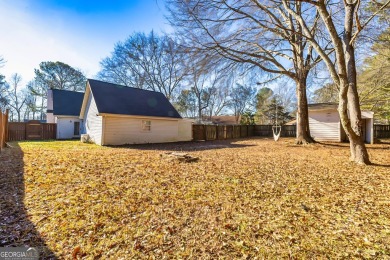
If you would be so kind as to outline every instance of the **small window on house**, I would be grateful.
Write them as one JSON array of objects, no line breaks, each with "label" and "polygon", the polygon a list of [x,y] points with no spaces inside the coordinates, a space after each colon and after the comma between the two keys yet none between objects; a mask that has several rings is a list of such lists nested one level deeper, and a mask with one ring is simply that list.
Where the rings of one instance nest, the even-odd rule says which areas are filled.
[{"label": "small window on house", "polygon": [[151,131],[151,121],[147,120],[143,120],[142,123],[142,130],[145,131]]},{"label": "small window on house", "polygon": [[80,134],[80,122],[74,122],[74,136],[79,136]]}]

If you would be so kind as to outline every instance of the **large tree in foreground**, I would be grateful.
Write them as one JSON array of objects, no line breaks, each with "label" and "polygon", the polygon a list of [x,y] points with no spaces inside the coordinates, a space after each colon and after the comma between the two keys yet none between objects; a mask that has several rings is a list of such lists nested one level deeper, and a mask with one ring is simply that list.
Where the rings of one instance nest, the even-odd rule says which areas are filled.
[{"label": "large tree in foreground", "polygon": [[[246,65],[249,69],[255,67],[269,74],[275,74],[290,78],[296,83],[296,89],[298,105],[298,130],[297,143],[308,143],[313,141],[310,135],[308,120],[308,112],[306,91],[307,81],[310,71],[321,59],[314,52],[310,41],[302,35],[303,28],[296,18],[286,10],[280,1],[268,1],[246,0],[239,1],[217,0],[199,0],[195,1],[179,0],[167,0],[167,6],[170,12],[170,21],[177,29],[181,36],[185,38],[188,45],[206,53],[215,53],[227,59]],[[312,34],[317,35],[319,27],[319,17],[316,9],[308,4],[297,1],[291,1],[288,6],[301,16],[306,18],[306,22]],[[332,50],[324,48],[327,54]],[[325,46],[326,38],[321,41]]]},{"label": "large tree in foreground", "polygon": [[[359,19],[359,8],[362,3],[358,0],[344,0],[342,4],[338,1],[312,0],[300,0],[306,2],[316,8],[325,26],[323,33],[331,39],[336,55],[332,57],[326,53],[326,49],[320,44],[321,39],[312,32],[310,25],[302,14],[290,7],[290,1],[282,0],[285,9],[300,23],[304,37],[309,40],[311,44],[322,58],[326,65],[333,81],[338,86],[339,94],[339,105],[338,109],[342,125],[350,141],[351,160],[361,164],[369,164],[370,162],[368,153],[362,137],[363,132],[362,129],[363,122],[361,112],[357,87],[357,78],[354,42],[359,33],[368,23],[372,18],[368,18],[366,22],[361,23]],[[335,19],[335,14],[339,18],[343,18],[344,24],[339,26],[339,21]],[[379,8],[380,10],[390,2],[388,2]]]}]

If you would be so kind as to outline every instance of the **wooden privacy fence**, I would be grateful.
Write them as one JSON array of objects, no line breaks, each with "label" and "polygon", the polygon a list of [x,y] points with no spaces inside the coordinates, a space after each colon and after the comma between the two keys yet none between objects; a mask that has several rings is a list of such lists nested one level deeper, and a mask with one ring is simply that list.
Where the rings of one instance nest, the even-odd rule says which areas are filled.
[{"label": "wooden privacy fence", "polygon": [[6,147],[7,136],[8,124],[8,116],[9,110],[6,110],[4,114],[0,109],[0,151],[4,148]]},{"label": "wooden privacy fence", "polygon": [[[220,140],[238,138],[255,136],[272,137],[272,125],[193,125],[193,141],[202,140]],[[390,138],[390,125],[374,125],[374,138]],[[296,137],[296,125],[283,125],[281,131],[281,137]]]},{"label": "wooden privacy fence", "polygon": [[56,139],[56,124],[46,123],[41,123],[38,121],[30,121],[25,123],[19,122],[10,122],[8,126],[8,141],[34,140],[41,140]]},{"label": "wooden privacy fence", "polygon": [[390,125],[374,125],[374,137],[377,138],[390,138]]},{"label": "wooden privacy fence", "polygon": [[[193,140],[220,140],[238,138],[248,137],[255,136],[261,136],[272,137],[272,125],[193,125]],[[282,127],[281,137],[296,137],[296,125],[286,125]]]}]

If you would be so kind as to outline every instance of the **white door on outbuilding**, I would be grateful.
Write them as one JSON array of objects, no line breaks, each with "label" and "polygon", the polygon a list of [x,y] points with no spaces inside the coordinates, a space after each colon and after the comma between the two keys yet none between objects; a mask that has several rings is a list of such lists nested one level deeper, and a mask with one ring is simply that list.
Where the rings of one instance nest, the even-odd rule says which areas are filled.
[{"label": "white door on outbuilding", "polygon": [[66,117],[62,118],[57,118],[57,139],[70,139],[81,136],[80,135],[80,119],[79,119],[75,117]]}]

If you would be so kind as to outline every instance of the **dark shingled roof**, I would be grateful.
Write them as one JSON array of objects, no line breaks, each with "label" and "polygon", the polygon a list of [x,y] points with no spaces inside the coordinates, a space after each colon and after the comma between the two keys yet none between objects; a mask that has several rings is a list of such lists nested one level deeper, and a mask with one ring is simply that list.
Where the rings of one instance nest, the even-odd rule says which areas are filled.
[{"label": "dark shingled roof", "polygon": [[146,116],[176,118],[182,118],[170,102],[162,93],[158,92],[139,89],[100,81],[96,80],[88,79],[89,85],[91,87],[91,91],[96,103],[99,113]]},{"label": "dark shingled roof", "polygon": [[308,109],[311,110],[323,110],[332,109],[336,109],[338,108],[338,104],[337,103],[333,103],[329,102],[330,103],[318,103],[308,104]]},{"label": "dark shingled roof", "polygon": [[72,91],[53,89],[53,115],[58,115],[79,116],[83,100],[84,94],[84,93]]}]

